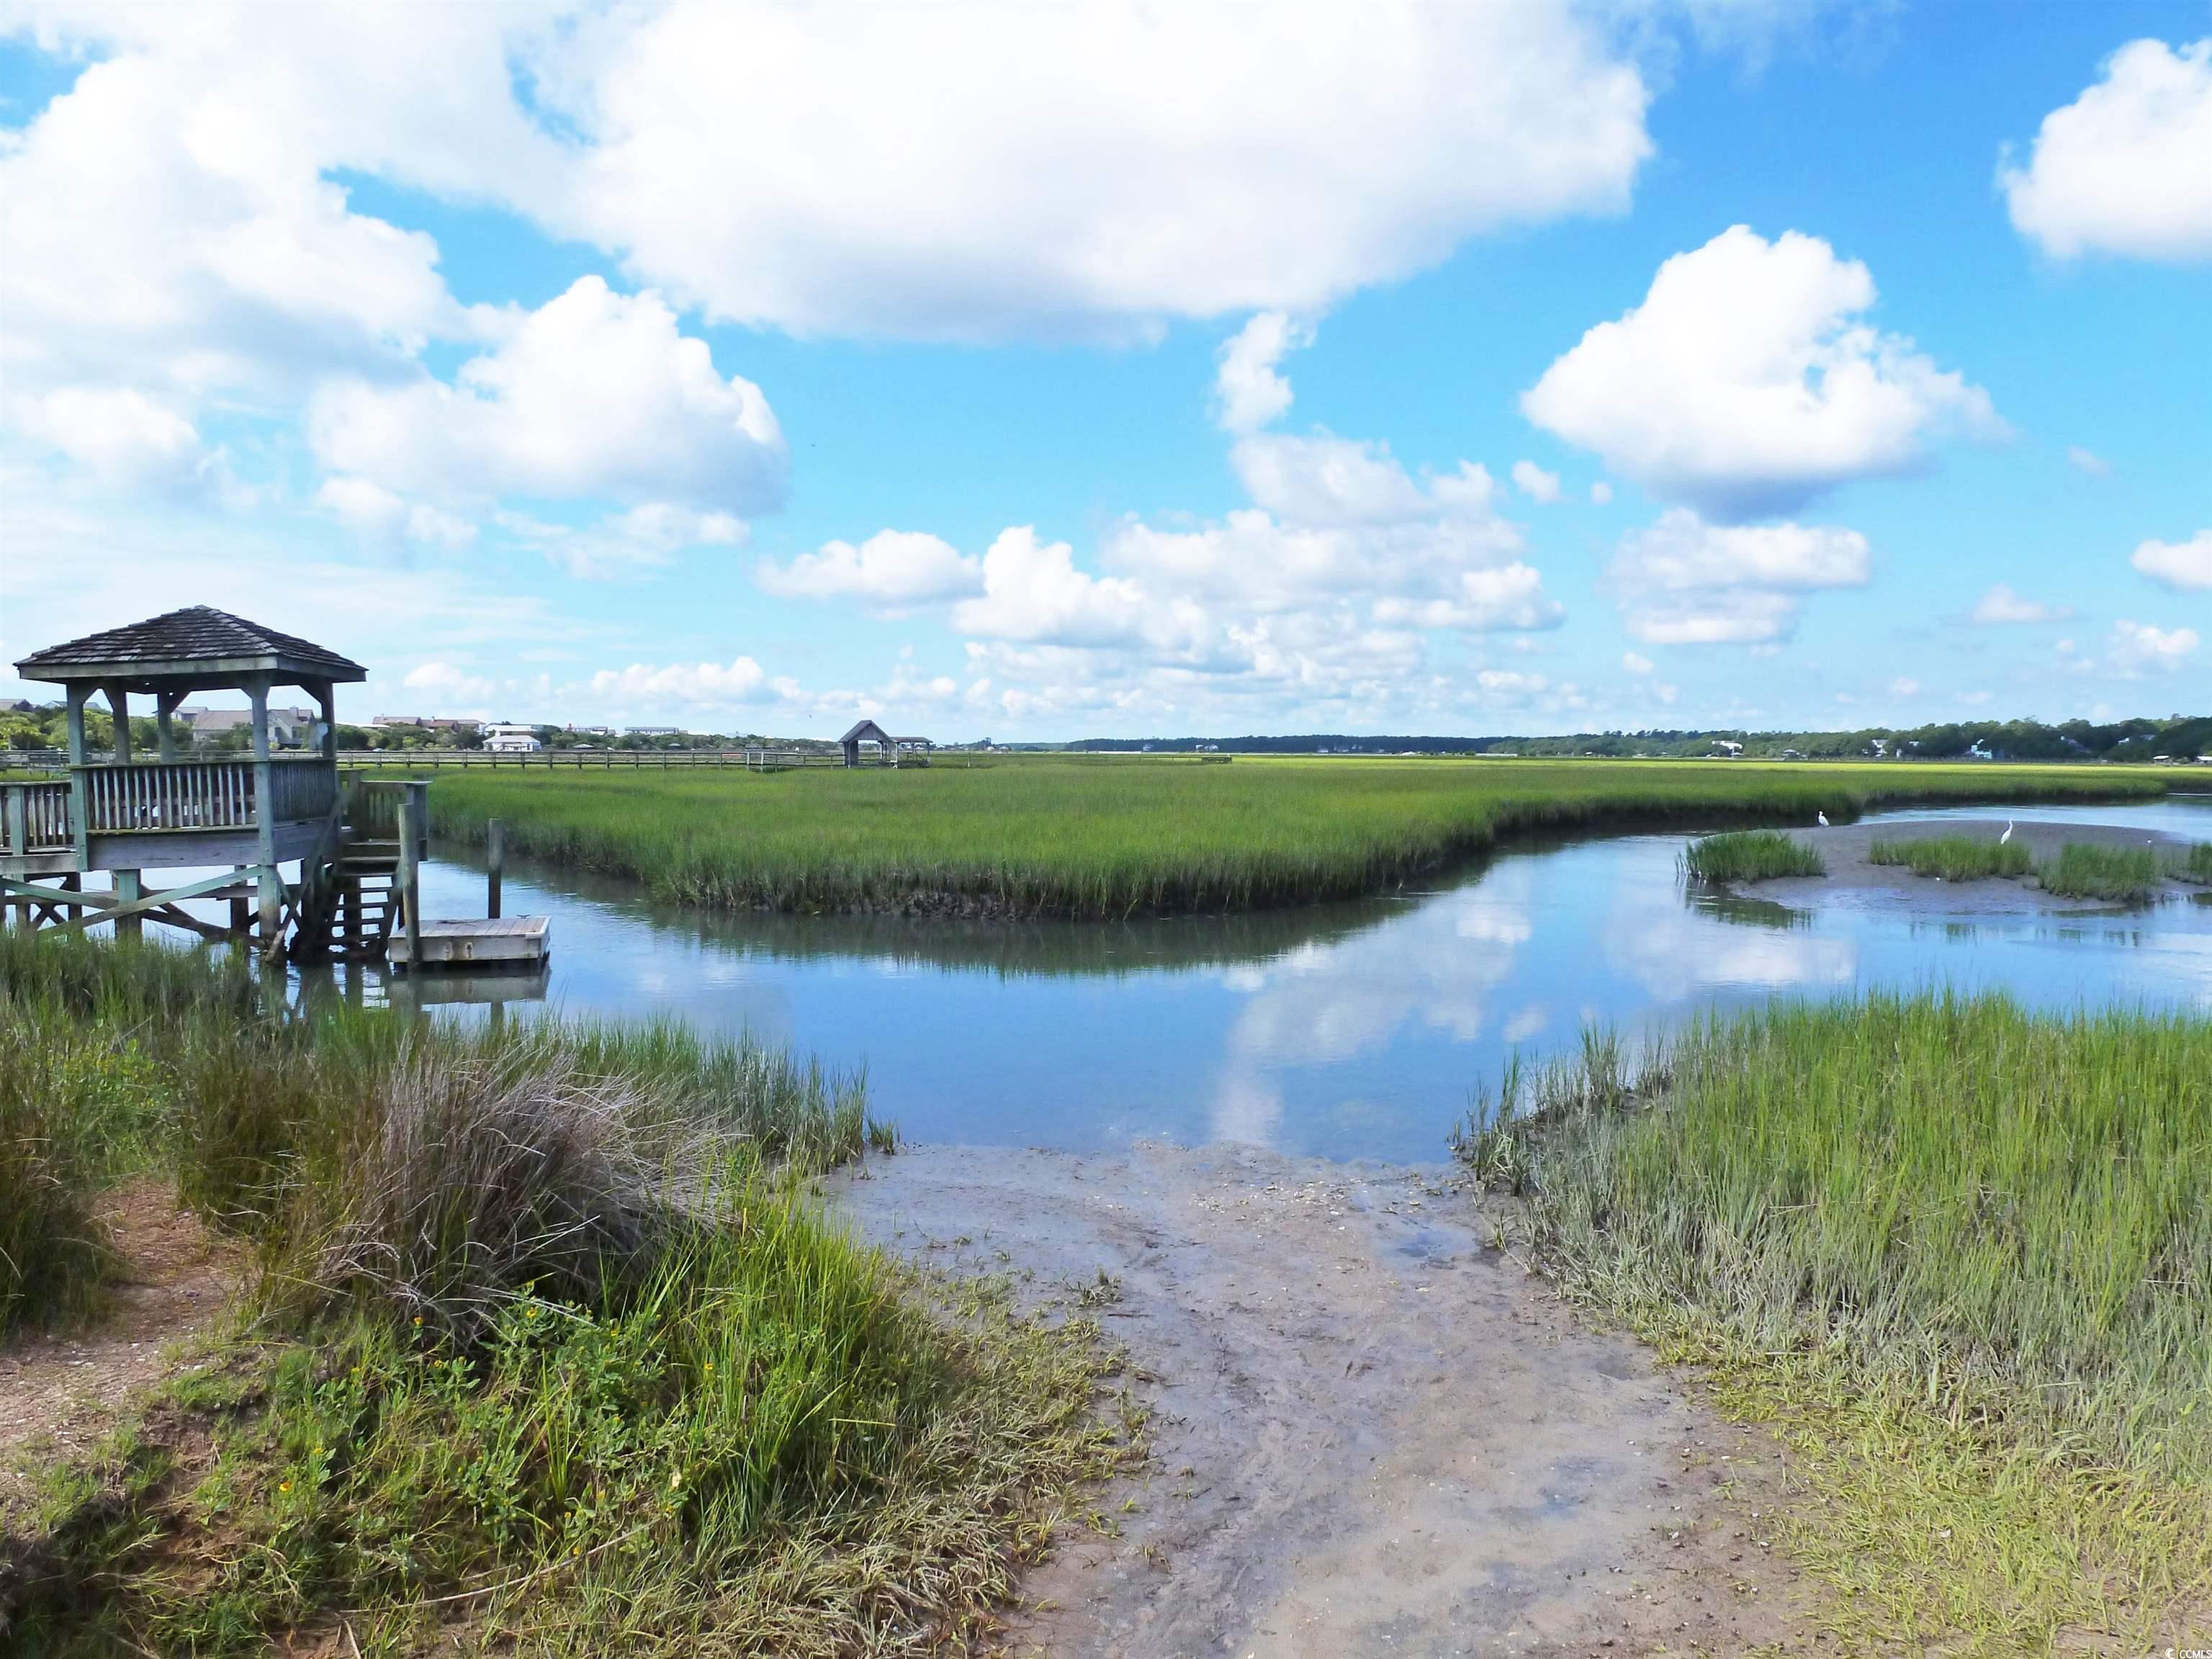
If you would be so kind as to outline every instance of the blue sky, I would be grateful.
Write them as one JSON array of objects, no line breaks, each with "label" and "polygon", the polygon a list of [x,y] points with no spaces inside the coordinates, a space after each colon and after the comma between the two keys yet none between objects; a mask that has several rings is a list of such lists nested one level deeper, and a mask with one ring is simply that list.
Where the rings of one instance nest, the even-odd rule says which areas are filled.
[{"label": "blue sky", "polygon": [[1985,716],[2203,712],[2212,695],[2212,7],[2184,5],[1613,4],[1191,9],[45,9],[0,12],[0,159],[9,241],[0,285],[0,654],[191,603],[213,603],[349,651],[373,670],[344,709],[824,734],[864,712],[947,738],[1296,731],[1504,732],[1655,725],[1845,726]]}]

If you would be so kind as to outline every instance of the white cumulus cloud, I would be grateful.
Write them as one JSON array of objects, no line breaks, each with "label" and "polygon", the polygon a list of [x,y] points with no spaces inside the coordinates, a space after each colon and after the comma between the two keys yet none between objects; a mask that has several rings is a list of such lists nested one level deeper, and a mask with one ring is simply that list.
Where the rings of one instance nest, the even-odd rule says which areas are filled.
[{"label": "white cumulus cloud", "polygon": [[473,6],[425,9],[399,29],[374,7],[52,8],[18,22],[51,48],[90,60],[67,89],[0,147],[0,198],[8,201],[8,257],[0,262],[0,360],[13,389],[126,381],[190,416],[215,398],[286,403],[331,368],[383,369],[404,361],[428,337],[465,337],[475,325],[443,283],[434,240],[356,210],[331,173],[350,167],[436,189],[487,194],[522,188],[559,155],[510,96],[507,55],[519,15]]},{"label": "white cumulus cloud", "polygon": [[477,538],[477,526],[423,502],[411,502],[367,479],[341,475],[325,479],[315,492],[315,504],[338,517],[360,533],[374,539],[403,538],[451,550],[467,547]]},{"label": "white cumulus cloud", "polygon": [[884,529],[858,544],[834,539],[815,552],[799,555],[782,566],[764,561],[756,572],[756,580],[763,591],[781,596],[819,600],[851,599],[879,613],[896,613],[917,606],[974,596],[982,589],[981,564],[934,535]]},{"label": "white cumulus cloud", "polygon": [[1623,668],[1632,675],[1641,677],[1651,674],[1655,670],[1656,665],[1652,659],[1635,652],[1632,651],[1623,654],[1622,660]]},{"label": "white cumulus cloud", "polygon": [[1148,606],[1146,594],[1135,583],[1123,579],[1096,577],[1076,568],[1067,543],[1041,543],[1032,526],[1005,530],[982,556],[982,594],[956,605],[951,623],[961,633],[988,638],[1098,647],[1133,643],[1142,637]]},{"label": "white cumulus cloud", "polygon": [[1625,536],[1608,574],[1626,611],[1629,630],[1642,641],[1660,644],[1759,643],[1786,637],[1796,627],[1800,592],[1863,586],[1870,577],[1870,552],[1864,536],[1847,529],[1786,523],[1753,526],[1714,525],[1686,509],[1669,510],[1655,524]]},{"label": "white cumulus cloud", "polygon": [[2071,445],[2067,451],[2068,462],[2075,468],[2089,477],[2101,478],[2109,477],[2113,470],[2109,461],[2082,447]]},{"label": "white cumulus cloud", "polygon": [[1563,5],[1248,8],[1197,0],[1179,6],[679,7],[585,26],[540,83],[577,139],[574,171],[542,213],[565,231],[623,251],[634,273],[721,319],[794,331],[959,338],[1130,331],[1166,319],[1258,310],[1315,314],[1354,290],[1437,264],[1465,237],[1501,226],[1621,210],[1650,143],[1643,123],[1648,88],[1594,25]]},{"label": "white cumulus cloud", "polygon": [[582,525],[544,522],[520,513],[501,512],[494,519],[511,541],[540,554],[550,563],[579,579],[597,580],[635,575],[669,565],[678,553],[693,548],[742,546],[750,533],[748,525],[730,513],[702,512],[678,503],[645,502]]},{"label": "white cumulus cloud", "polygon": [[447,661],[436,660],[419,664],[402,677],[402,685],[441,701],[437,714],[483,714],[499,689],[493,681]]},{"label": "white cumulus cloud", "polygon": [[1252,432],[1273,422],[1287,410],[1292,400],[1291,383],[1278,369],[1286,354],[1311,342],[1311,331],[1279,311],[1258,313],[1219,349],[1215,390],[1217,418],[1224,428],[1237,434]]},{"label": "white cumulus cloud", "polygon": [[2176,48],[2150,38],[2124,46],[2105,65],[2102,76],[2075,100],[2045,117],[2026,167],[2002,160],[1997,174],[2015,228],[2047,252],[2063,259],[2093,252],[2182,262],[2212,257],[2212,37]]},{"label": "white cumulus cloud", "polygon": [[1992,435],[2003,430],[1985,393],[1913,349],[1912,343],[1858,321],[1877,296],[1866,265],[1838,258],[1825,240],[1791,231],[1770,242],[1741,224],[1662,265],[1643,304],[1590,330],[1522,396],[1523,412],[1539,426],[1600,455],[1609,466],[1662,496],[1693,506],[1709,518],[1732,520],[1785,513],[1850,479],[1905,473],[1924,464],[1928,439],[1949,425]]},{"label": "white cumulus cloud", "polygon": [[125,488],[173,489],[189,483],[198,474],[208,454],[192,422],[172,408],[132,387],[64,386],[18,404],[17,424],[35,440],[68,456],[102,483]]},{"label": "white cumulus cloud", "polygon": [[2131,678],[2150,670],[2174,671],[2197,649],[2201,639],[2195,630],[2186,627],[2167,629],[2124,618],[2114,623],[2106,653],[2115,672]]},{"label": "white cumulus cloud", "polygon": [[1546,471],[1531,461],[1524,459],[1515,463],[1510,470],[1510,476],[1516,487],[1532,501],[1546,504],[1557,503],[1561,498],[1560,479],[1557,474]]},{"label": "white cumulus cloud", "polygon": [[2008,584],[2000,581],[1991,586],[1978,600],[1971,613],[1971,621],[1978,625],[2030,624],[2063,619],[2073,614],[2069,607],[2055,606],[2022,598]]},{"label": "white cumulus cloud", "polygon": [[771,680],[759,663],[750,656],[740,656],[726,665],[710,662],[667,665],[634,664],[623,669],[599,671],[588,681],[592,694],[604,702],[625,706],[701,705],[768,702],[797,694],[788,680]]},{"label": "white cumulus cloud", "polygon": [[2178,592],[2212,591],[2212,528],[2201,531],[2186,542],[2167,543],[2148,538],[2138,545],[2130,559],[2133,568],[2153,580]]},{"label": "white cumulus cloud", "polygon": [[515,494],[558,499],[669,500],[706,509],[749,514],[781,503],[788,459],[780,427],[758,387],[738,377],[721,378],[705,342],[681,334],[674,312],[654,293],[625,297],[589,276],[539,308],[509,319],[496,348],[463,364],[451,385],[426,375],[394,387],[355,378],[325,386],[309,409],[309,439],[322,465],[402,492],[461,501]]}]

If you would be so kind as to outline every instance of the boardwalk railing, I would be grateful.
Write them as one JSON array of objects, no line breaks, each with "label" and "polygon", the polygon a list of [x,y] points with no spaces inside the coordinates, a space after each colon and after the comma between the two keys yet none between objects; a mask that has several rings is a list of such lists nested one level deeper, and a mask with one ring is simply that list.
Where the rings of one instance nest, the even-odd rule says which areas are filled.
[{"label": "boardwalk railing", "polygon": [[[341,750],[339,763],[350,768],[428,769],[500,769],[528,770],[665,769],[693,767],[742,767],[749,764],[747,750],[547,750],[527,754],[459,750]],[[791,750],[806,758],[782,763],[827,766],[842,763],[837,751]]]},{"label": "boardwalk railing", "polygon": [[0,856],[15,857],[70,850],[75,846],[70,822],[70,786],[66,781],[0,783]]},{"label": "boardwalk railing", "polygon": [[[256,825],[256,763],[248,758],[220,761],[93,765],[75,769],[72,775],[83,793],[84,823],[88,834],[246,830]],[[271,819],[280,823],[325,817],[336,800],[337,779],[319,757],[270,762]]]}]

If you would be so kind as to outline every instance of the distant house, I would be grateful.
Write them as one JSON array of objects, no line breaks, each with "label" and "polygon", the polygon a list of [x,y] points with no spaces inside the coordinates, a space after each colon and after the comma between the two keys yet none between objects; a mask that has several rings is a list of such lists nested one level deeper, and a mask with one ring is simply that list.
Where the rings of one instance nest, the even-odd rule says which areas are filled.
[{"label": "distant house", "polygon": [[[179,718],[188,726],[195,744],[214,743],[230,733],[252,732],[252,710],[184,708],[177,711]],[[302,748],[315,740],[319,714],[315,709],[270,706],[267,711],[269,743],[273,749]]]},{"label": "distant house", "polygon": [[679,736],[683,734],[683,728],[663,726],[634,726],[624,728],[624,735],[637,737],[661,737]]},{"label": "distant house", "polygon": [[532,726],[523,725],[493,723],[483,727],[485,751],[495,753],[525,753],[539,751],[543,746]]},{"label": "distant house", "polygon": [[1741,757],[1744,746],[1742,743],[1730,740],[1716,739],[1711,742],[1711,751],[1716,757],[1731,758]]}]

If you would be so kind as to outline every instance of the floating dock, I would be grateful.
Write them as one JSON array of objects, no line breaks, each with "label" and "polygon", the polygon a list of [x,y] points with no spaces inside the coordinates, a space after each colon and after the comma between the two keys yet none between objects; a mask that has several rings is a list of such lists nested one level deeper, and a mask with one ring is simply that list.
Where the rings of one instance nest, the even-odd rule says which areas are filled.
[{"label": "floating dock", "polygon": [[550,956],[550,918],[542,915],[456,920],[427,920],[420,924],[419,935],[404,929],[395,933],[388,942],[388,960],[394,967],[410,969],[458,966],[527,968],[544,963]]}]

